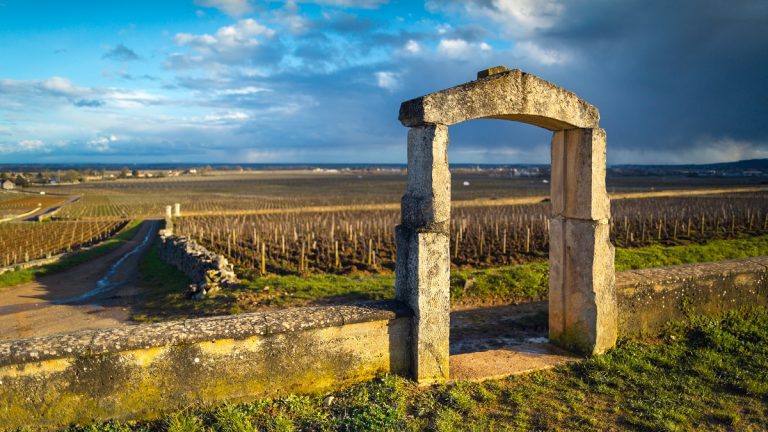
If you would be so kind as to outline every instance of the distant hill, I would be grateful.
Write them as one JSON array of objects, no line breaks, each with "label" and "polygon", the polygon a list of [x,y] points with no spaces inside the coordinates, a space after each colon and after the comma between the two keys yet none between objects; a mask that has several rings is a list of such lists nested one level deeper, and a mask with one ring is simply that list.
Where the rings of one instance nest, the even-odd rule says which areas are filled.
[{"label": "distant hill", "polygon": [[768,177],[768,159],[753,159],[741,161],[705,164],[656,165],[613,165],[608,167],[608,175],[617,176],[662,176],[673,175],[695,177]]},{"label": "distant hill", "polygon": [[[196,164],[192,163],[112,164],[89,163],[75,164],[0,164],[0,172],[29,172],[73,170],[77,171],[94,170],[118,171],[125,167],[134,170],[171,170],[200,169],[205,166],[214,170],[289,170],[304,169],[369,170],[404,169],[406,164],[327,163],[313,164],[304,163],[234,164]],[[743,161],[703,164],[684,164],[674,165],[652,164],[629,164],[609,165],[609,174],[620,175],[665,175],[669,174],[696,175],[753,175],[768,176],[768,159],[752,159]],[[451,170],[478,170],[501,169],[537,170],[549,174],[549,164],[512,163],[506,164],[483,164],[451,163]]]},{"label": "distant hill", "polygon": [[652,164],[627,164],[611,165],[611,168],[655,169],[679,171],[684,170],[692,170],[696,171],[705,170],[718,170],[722,171],[741,170],[759,170],[768,172],[768,159],[752,159],[739,161],[705,164],[684,164],[674,165]]}]

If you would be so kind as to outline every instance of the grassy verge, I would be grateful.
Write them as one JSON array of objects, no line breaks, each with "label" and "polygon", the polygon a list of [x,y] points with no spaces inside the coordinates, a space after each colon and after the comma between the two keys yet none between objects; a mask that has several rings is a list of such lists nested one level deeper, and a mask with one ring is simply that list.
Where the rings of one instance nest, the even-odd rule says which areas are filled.
[{"label": "grassy verge", "polygon": [[[394,297],[393,276],[374,275],[354,277],[330,275],[309,276],[305,278],[294,276],[273,276],[243,281],[240,287],[221,291],[212,296],[201,299],[191,299],[186,295],[189,281],[182,273],[160,260],[154,247],[143,259],[139,269],[142,280],[142,285],[148,297],[132,319],[141,322],[150,322],[198,316],[206,316],[238,313],[288,307],[304,306],[311,304],[329,304],[388,298]],[[162,274],[163,280],[157,280],[157,274]]]},{"label": "grassy verge", "polygon": [[156,242],[147,251],[142,257],[138,265],[139,279],[138,284],[142,291],[142,299],[135,307],[135,311],[131,317],[134,321],[145,322],[158,321],[199,314],[207,307],[206,300],[200,301],[192,301],[186,297],[187,287],[191,282],[181,271],[161,260]]},{"label": "grassy verge", "polygon": [[39,277],[60,272],[66,270],[90,260],[103,255],[117,248],[121,245],[135,236],[142,221],[140,220],[132,220],[117,234],[101,243],[89,249],[69,255],[56,262],[42,266],[3,273],[0,277],[0,288],[12,286],[32,281]]},{"label": "grassy verge", "polygon": [[681,246],[664,246],[656,245],[640,248],[629,249],[617,248],[616,253],[616,271],[668,266],[693,263],[708,262],[768,255],[768,235],[747,238],[724,240],[715,240],[702,244],[692,244]]},{"label": "grassy verge", "polygon": [[624,341],[608,354],[551,370],[481,383],[462,382],[423,388],[399,377],[387,376],[330,395],[298,396],[259,400],[248,404],[192,408],[171,414],[153,423],[110,423],[73,430],[92,431],[199,431],[210,430],[249,431],[340,430],[401,431],[572,430],[768,430],[768,310],[756,309],[751,311],[733,312],[718,318],[693,318],[688,322],[670,325],[659,341]]},{"label": "grassy verge", "polygon": [[[394,297],[394,277],[391,273],[373,274],[361,274],[349,276],[314,274],[305,277],[291,276],[272,276],[244,279],[239,287],[221,291],[214,296],[201,300],[190,300],[182,293],[187,290],[159,290],[148,313],[135,316],[140,321],[151,321],[177,317],[227,314],[320,304],[334,304]],[[545,300],[548,293],[549,271],[546,261],[527,264],[477,270],[451,270],[451,296],[452,304],[459,307]],[[618,248],[616,254],[616,271],[768,255],[768,235],[744,239],[718,240],[703,244],[695,244],[684,246],[655,246],[627,249]]]}]

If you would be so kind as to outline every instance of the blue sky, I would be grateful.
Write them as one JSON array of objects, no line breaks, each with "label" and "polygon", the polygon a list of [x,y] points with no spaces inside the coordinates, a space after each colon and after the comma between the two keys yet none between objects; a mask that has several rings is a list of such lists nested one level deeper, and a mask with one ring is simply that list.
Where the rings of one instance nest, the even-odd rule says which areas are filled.
[{"label": "blue sky", "polygon": [[[335,162],[404,163],[406,129],[397,122],[399,102],[473,79],[477,70],[500,64],[523,69],[574,91],[601,109],[602,126],[607,130],[609,163],[697,163],[768,157],[768,1],[661,0],[429,0],[425,2],[385,0],[315,0],[299,1],[187,0],[115,2],[0,0],[0,162],[177,162],[214,163]],[[485,119],[451,127],[450,161],[469,163],[549,162],[549,132],[531,126]]]}]

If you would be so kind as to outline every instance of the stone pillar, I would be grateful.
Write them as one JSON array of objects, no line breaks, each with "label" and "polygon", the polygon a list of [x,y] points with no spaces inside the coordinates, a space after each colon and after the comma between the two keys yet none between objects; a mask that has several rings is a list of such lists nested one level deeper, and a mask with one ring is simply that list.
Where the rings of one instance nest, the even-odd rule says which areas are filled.
[{"label": "stone pillar", "polygon": [[166,205],[166,219],[171,219],[173,215],[172,212],[172,206],[168,205],[167,207]]},{"label": "stone pillar", "polygon": [[615,286],[614,249],[609,239],[610,204],[605,185],[606,163],[606,137],[604,129],[571,129],[555,132],[552,141],[552,152],[550,242],[549,338],[553,342],[565,348],[585,354],[599,354],[614,346],[617,338],[617,312]]},{"label": "stone pillar", "polygon": [[174,206],[174,217],[179,217],[181,216],[180,203],[175,203]]},{"label": "stone pillar", "polygon": [[450,279],[449,225],[450,221],[450,175],[447,158],[448,134],[446,125],[424,125],[411,128],[408,134],[408,175],[406,192],[401,201],[401,224],[396,229],[397,246],[396,275],[396,297],[410,306],[414,313],[411,334],[412,374],[419,383],[441,382],[449,377]]}]

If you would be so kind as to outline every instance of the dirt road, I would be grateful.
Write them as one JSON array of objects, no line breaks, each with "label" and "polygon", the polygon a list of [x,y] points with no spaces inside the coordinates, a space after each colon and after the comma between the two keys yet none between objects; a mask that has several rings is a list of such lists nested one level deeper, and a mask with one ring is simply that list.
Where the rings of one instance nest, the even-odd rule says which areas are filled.
[{"label": "dirt road", "polygon": [[68,196],[66,201],[51,207],[43,208],[32,214],[23,218],[22,217],[23,221],[29,222],[33,222],[40,221],[42,217],[47,217],[58,211],[60,209],[65,206],[76,202],[80,200],[80,196]]},{"label": "dirt road", "polygon": [[151,244],[159,227],[159,221],[144,221],[132,239],[107,254],[60,273],[42,277],[36,281],[12,287],[0,289],[0,339],[9,339],[38,336],[87,329],[113,327],[127,324],[132,301],[139,294],[137,286],[138,264],[143,253]]}]

